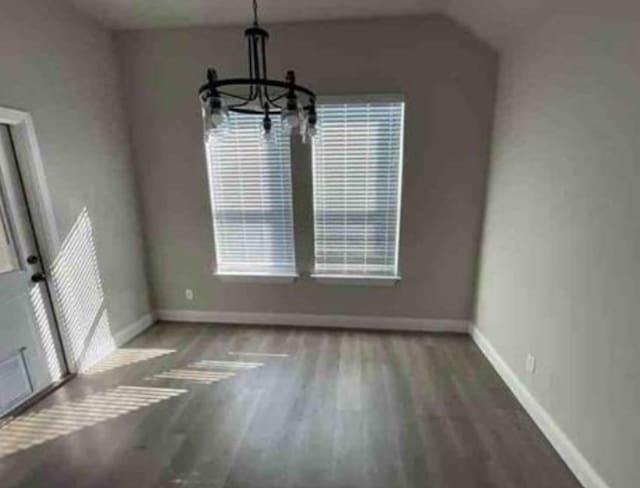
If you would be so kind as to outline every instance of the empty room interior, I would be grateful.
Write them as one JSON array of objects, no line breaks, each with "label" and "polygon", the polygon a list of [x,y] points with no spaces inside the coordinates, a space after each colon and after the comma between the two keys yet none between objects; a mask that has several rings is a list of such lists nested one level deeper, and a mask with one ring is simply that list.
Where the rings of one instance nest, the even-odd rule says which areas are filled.
[{"label": "empty room interior", "polygon": [[1,487],[397,488],[639,488],[640,479],[640,2],[621,0],[0,0],[0,483]]}]

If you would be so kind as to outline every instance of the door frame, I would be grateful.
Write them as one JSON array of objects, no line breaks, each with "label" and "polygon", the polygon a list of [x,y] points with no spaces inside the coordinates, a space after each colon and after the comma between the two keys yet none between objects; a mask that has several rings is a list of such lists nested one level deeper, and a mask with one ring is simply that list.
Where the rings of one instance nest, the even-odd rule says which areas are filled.
[{"label": "door frame", "polygon": [[[0,105],[0,124],[8,126],[16,155],[17,170],[21,176],[21,181],[40,256],[42,266],[47,274],[61,244],[60,236],[55,217],[51,196],[46,178],[43,161],[36,135],[33,119],[29,112]],[[45,285],[50,299],[54,330],[52,332],[58,339],[61,350],[61,366],[64,376],[58,383],[65,382],[73,373],[67,354],[68,348],[61,326],[60,318],[62,315],[58,305],[59,301],[54,288],[47,281]],[[54,383],[54,389],[58,386]]]}]

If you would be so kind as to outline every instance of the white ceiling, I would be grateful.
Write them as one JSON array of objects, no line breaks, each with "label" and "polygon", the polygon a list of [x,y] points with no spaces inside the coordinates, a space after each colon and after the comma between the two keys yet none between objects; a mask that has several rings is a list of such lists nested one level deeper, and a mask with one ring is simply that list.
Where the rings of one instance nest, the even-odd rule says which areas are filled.
[{"label": "white ceiling", "polygon": [[[259,18],[263,23],[348,18],[369,18],[436,13],[445,13],[468,26],[479,35],[497,45],[513,31],[518,29],[550,0],[259,0]],[[252,21],[252,0],[70,0],[81,10],[95,17],[102,23],[114,29],[139,29],[181,27],[200,25],[246,25]]]}]

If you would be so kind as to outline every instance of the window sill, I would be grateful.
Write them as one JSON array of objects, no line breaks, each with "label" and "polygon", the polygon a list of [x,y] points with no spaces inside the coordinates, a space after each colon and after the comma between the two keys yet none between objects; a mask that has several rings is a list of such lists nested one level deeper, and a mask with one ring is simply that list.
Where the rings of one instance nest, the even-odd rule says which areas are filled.
[{"label": "window sill", "polygon": [[387,287],[394,286],[401,280],[401,276],[378,277],[350,275],[323,275],[313,274],[312,278],[318,282],[323,284],[338,285],[367,286],[378,286]]},{"label": "window sill", "polygon": [[236,283],[252,283],[275,284],[293,283],[297,279],[298,275],[294,274],[254,274],[232,273],[215,273],[215,276],[223,282]]}]

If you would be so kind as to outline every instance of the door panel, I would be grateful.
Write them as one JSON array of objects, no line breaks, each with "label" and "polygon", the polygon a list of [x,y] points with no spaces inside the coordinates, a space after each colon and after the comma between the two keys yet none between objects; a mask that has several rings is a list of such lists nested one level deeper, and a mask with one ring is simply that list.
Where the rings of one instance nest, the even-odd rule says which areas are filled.
[{"label": "door panel", "polygon": [[[25,358],[27,370],[35,393],[59,379],[65,370],[62,360],[62,354],[46,283],[33,281],[31,277],[43,271],[17,162],[15,158],[9,128],[0,124],[0,347],[0,361],[22,351]],[[0,380],[0,393],[2,393],[2,384]]]}]

